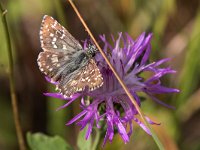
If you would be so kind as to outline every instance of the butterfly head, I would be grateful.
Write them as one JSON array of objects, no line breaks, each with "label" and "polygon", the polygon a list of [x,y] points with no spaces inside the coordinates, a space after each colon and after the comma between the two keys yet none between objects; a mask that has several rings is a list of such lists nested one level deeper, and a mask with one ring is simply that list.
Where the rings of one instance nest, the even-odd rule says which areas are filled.
[{"label": "butterfly head", "polygon": [[96,45],[90,45],[89,43],[89,45],[86,52],[87,56],[91,58],[92,56],[93,58],[98,50],[95,46]]}]

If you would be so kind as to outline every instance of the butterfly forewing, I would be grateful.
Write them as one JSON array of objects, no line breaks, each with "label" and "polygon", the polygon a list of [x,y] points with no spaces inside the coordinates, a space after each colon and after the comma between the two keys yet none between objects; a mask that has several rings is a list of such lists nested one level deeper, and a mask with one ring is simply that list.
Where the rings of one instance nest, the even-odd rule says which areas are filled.
[{"label": "butterfly forewing", "polygon": [[72,54],[80,50],[82,50],[82,47],[78,41],[62,26],[55,20],[52,17],[45,15],[43,18],[40,31],[40,37],[41,45],[44,51],[63,51],[61,52]]},{"label": "butterfly forewing", "polygon": [[64,96],[68,97],[72,95],[77,92],[82,91],[86,88],[87,86],[90,91],[96,90],[94,89],[101,87],[103,84],[103,79],[98,67],[97,66],[94,60],[95,59],[90,59],[90,60],[86,66],[81,69],[78,73],[79,74],[74,75],[74,78],[69,81],[68,83],[63,86],[64,85],[58,85],[58,90],[59,88],[61,92]]}]

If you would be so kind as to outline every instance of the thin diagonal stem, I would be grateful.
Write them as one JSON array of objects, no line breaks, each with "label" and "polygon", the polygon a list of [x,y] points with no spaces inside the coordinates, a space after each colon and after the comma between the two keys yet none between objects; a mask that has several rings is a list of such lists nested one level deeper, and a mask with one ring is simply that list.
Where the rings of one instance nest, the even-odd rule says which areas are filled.
[{"label": "thin diagonal stem", "polygon": [[134,105],[142,120],[145,124],[150,130],[152,134],[153,138],[157,145],[158,145],[159,149],[163,150],[164,148],[162,144],[159,140],[158,138],[151,127],[150,126],[148,122],[146,120],[142,112],[139,107],[139,106],[134,99],[132,95],[123,81],[118,74],[115,69],[110,62],[106,55],[97,42],[87,25],[82,17],[79,12],[75,5],[72,1],[73,0],[68,0],[72,7],[76,13],[78,17],[82,23],[88,33],[96,46],[99,50],[101,54],[112,71],[119,82],[130,99],[131,101]]},{"label": "thin diagonal stem", "polygon": [[17,134],[18,141],[20,150],[26,150],[25,145],[23,137],[22,130],[20,125],[18,109],[17,104],[17,100],[16,96],[14,80],[13,63],[12,49],[11,44],[10,36],[7,23],[6,16],[7,10],[4,10],[0,2],[0,7],[2,20],[5,30],[5,34],[7,42],[8,50],[9,67],[9,80],[10,86],[11,100],[13,112],[13,114],[15,125],[16,130]]}]

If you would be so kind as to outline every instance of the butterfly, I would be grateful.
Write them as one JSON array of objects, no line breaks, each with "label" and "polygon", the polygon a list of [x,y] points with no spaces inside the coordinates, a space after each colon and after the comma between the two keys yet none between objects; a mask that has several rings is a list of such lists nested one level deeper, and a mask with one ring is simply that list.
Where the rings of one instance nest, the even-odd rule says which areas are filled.
[{"label": "butterfly", "polygon": [[90,92],[102,86],[103,84],[103,78],[101,73],[94,59],[94,57],[97,51],[96,47],[94,45],[90,45],[84,50],[78,41],[62,26],[54,19],[52,17],[45,15],[43,18],[40,30],[40,40],[43,51],[39,53],[37,61],[40,71],[43,73],[54,82],[57,82],[56,88],[65,98],[70,97],[75,93],[83,91],[87,87]]}]

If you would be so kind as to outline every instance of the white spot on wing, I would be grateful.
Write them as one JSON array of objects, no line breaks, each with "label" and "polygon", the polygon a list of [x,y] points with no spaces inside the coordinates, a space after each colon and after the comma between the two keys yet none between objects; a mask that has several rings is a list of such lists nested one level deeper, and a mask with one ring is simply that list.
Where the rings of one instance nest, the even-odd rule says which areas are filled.
[{"label": "white spot on wing", "polygon": [[53,57],[51,58],[52,62],[53,63],[54,63],[58,62],[58,58],[57,57]]},{"label": "white spot on wing", "polygon": [[60,67],[60,64],[59,63],[55,66]]},{"label": "white spot on wing", "polygon": [[63,45],[63,49],[67,50],[65,49],[67,49],[66,45]]},{"label": "white spot on wing", "polygon": [[64,39],[65,35],[66,34],[61,34],[63,35],[59,38]]},{"label": "white spot on wing", "polygon": [[55,36],[52,41],[55,42],[57,39]]},{"label": "white spot on wing", "polygon": [[52,33],[50,33],[50,37],[53,37],[55,35]]},{"label": "white spot on wing", "polygon": [[53,27],[56,27],[57,23],[58,24],[56,20],[53,25]]}]

